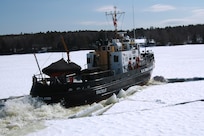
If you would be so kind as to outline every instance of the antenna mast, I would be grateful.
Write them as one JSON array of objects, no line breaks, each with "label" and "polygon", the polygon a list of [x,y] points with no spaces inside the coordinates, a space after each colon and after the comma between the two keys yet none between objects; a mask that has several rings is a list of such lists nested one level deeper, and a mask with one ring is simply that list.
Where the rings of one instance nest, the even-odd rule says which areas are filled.
[{"label": "antenna mast", "polygon": [[134,2],[132,7],[133,9],[133,30],[134,38],[136,38],[135,29],[135,21],[134,8]]},{"label": "antenna mast", "polygon": [[117,20],[117,15],[121,15],[120,16],[126,12],[122,12],[116,11],[116,6],[114,6],[114,12],[107,13],[106,11],[106,15],[111,15],[112,16],[113,24],[115,28],[115,36],[117,39],[117,24],[118,18]]},{"label": "antenna mast", "polygon": [[68,64],[70,62],[69,51],[66,44],[62,35],[61,36],[61,40],[65,49],[65,50],[67,54],[67,58]]}]

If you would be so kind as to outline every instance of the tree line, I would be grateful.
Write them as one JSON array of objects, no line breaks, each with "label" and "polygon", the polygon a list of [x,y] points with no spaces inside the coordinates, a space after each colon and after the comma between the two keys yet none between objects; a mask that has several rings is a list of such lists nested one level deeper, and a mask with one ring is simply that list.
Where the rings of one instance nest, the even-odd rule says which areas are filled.
[{"label": "tree line", "polygon": [[[103,30],[97,31],[84,30],[82,31],[75,31],[59,32],[53,31],[34,33],[27,34],[7,35],[0,35],[0,54],[9,54],[24,53],[43,52],[47,52],[47,51],[51,52],[64,51],[64,48],[61,40],[61,36],[63,37],[65,42],[70,50],[74,50],[93,49],[96,45],[98,41],[104,41],[110,39],[114,37],[115,33],[114,31],[107,31]],[[192,44],[199,44],[204,43],[204,25],[199,24],[197,25],[179,26],[173,27],[157,28],[151,27],[146,29],[142,28],[138,28],[134,30],[127,30],[127,35],[133,37],[135,30],[136,38],[146,38],[148,41],[152,39],[157,42],[154,44],[157,46],[173,45]]]}]

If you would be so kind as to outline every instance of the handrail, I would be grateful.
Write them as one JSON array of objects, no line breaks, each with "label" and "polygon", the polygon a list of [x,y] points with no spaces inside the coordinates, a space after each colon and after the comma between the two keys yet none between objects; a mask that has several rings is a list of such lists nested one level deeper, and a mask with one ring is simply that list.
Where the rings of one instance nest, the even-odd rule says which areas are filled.
[{"label": "handrail", "polygon": [[111,70],[106,70],[104,71],[95,72],[89,73],[85,73],[82,75],[98,75],[99,74],[111,72]]}]

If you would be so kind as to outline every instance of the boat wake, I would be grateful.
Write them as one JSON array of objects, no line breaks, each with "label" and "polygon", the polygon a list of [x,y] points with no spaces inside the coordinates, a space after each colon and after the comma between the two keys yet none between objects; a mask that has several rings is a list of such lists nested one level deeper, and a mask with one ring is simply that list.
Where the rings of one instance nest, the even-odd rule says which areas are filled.
[{"label": "boat wake", "polygon": [[90,105],[79,106],[70,108],[65,108],[59,104],[48,105],[41,101],[28,95],[29,96],[18,97],[6,99],[1,99],[5,101],[0,104],[0,135],[10,135],[15,136],[24,134],[25,135],[34,131],[45,128],[44,121],[48,120],[59,119],[69,119],[85,117],[89,117],[102,115],[111,108],[114,104],[122,101],[128,99],[128,95],[129,96],[139,91],[141,91],[148,87],[155,85],[160,85],[170,83],[184,82],[191,81],[197,81],[204,80],[204,78],[197,77],[193,78],[180,78],[166,79],[161,76],[156,76],[152,78],[148,84],[143,86],[134,86],[129,88],[125,91],[121,89],[121,90],[118,94],[114,94],[109,98],[98,103],[94,103]]},{"label": "boat wake", "polygon": [[30,96],[24,96],[24,97],[8,100],[4,102],[4,106],[1,107],[0,112],[0,135],[9,135],[16,136],[29,133],[34,131],[37,130],[45,128],[44,123],[45,120],[60,119],[67,119],[67,117],[79,111],[87,108],[87,106],[80,106],[67,109],[61,106],[60,104],[48,105],[37,99]]},{"label": "boat wake", "polygon": [[44,121],[48,120],[59,119],[71,119],[75,118],[88,117],[101,115],[112,107],[114,104],[123,100],[130,95],[131,95],[136,92],[141,90],[143,88],[140,86],[134,86],[125,91],[121,90],[118,94],[114,94],[109,98],[98,103],[94,103],[90,105],[79,106],[70,108],[65,108],[58,103],[59,104],[48,105],[45,103],[37,99],[30,96],[25,96],[6,100],[2,104],[1,108],[0,109],[0,135],[9,135],[16,136],[24,134],[25,135],[32,132],[45,128]]}]

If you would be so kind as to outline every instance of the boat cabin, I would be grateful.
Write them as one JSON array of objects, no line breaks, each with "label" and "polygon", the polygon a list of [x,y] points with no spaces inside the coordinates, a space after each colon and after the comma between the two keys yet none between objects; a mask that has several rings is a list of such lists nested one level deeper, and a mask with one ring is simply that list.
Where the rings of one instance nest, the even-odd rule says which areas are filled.
[{"label": "boat cabin", "polygon": [[87,54],[87,63],[88,69],[92,69],[97,67],[103,70],[110,70],[114,72],[114,74],[119,74],[127,72],[130,70],[137,68],[139,66],[140,52],[138,45],[136,44],[135,43],[134,39],[129,38],[129,36],[125,36],[127,37],[122,37],[122,39],[113,39],[108,45],[104,45],[98,46],[98,48],[95,52],[91,52]]}]

